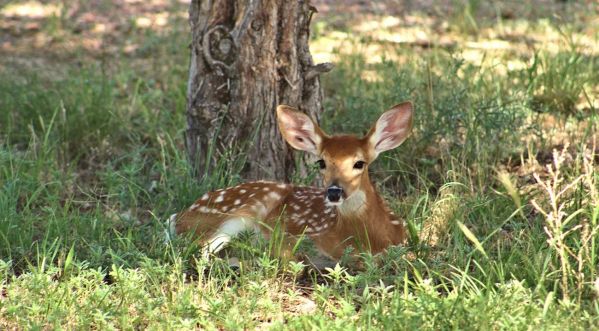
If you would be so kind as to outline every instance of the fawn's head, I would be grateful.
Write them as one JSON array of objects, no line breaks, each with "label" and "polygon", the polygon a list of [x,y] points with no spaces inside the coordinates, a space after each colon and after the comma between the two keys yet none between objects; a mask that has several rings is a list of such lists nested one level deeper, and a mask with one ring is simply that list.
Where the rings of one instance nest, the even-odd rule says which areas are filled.
[{"label": "fawn's head", "polygon": [[306,115],[286,105],[277,106],[277,116],[280,130],[287,142],[294,148],[312,153],[319,158],[317,163],[323,174],[326,191],[326,199],[329,204],[336,205],[342,205],[344,201],[351,199],[364,201],[365,190],[371,189],[368,173],[368,166],[380,153],[398,147],[411,133],[413,108],[411,102],[404,102],[393,107],[381,115],[375,124],[365,136],[360,138],[352,135],[338,135],[330,136],[323,132],[317,124]]}]

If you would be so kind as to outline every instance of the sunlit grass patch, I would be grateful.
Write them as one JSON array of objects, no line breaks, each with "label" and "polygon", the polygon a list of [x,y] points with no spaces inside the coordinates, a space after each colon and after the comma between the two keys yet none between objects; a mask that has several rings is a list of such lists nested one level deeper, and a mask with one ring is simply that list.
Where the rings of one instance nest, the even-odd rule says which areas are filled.
[{"label": "sunlit grass patch", "polygon": [[0,11],[1,15],[9,17],[20,17],[41,18],[59,14],[61,9],[60,5],[51,3],[45,4],[35,1],[27,1],[20,3],[10,3],[2,8]]}]

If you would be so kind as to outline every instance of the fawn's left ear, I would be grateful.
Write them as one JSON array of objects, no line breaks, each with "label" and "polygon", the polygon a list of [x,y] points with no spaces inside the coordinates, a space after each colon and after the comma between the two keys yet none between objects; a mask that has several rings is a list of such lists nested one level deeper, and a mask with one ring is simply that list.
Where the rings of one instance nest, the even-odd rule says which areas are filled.
[{"label": "fawn's left ear", "polygon": [[298,111],[294,108],[284,105],[279,105],[277,108],[277,118],[280,131],[287,142],[293,147],[297,149],[309,152],[313,154],[318,155],[324,135],[321,129],[305,114]]},{"label": "fawn's left ear", "polygon": [[411,102],[403,102],[393,107],[381,115],[380,117],[367,135],[370,146],[374,152],[374,158],[376,158],[380,153],[397,147],[404,142],[411,132],[413,115],[413,107]]}]

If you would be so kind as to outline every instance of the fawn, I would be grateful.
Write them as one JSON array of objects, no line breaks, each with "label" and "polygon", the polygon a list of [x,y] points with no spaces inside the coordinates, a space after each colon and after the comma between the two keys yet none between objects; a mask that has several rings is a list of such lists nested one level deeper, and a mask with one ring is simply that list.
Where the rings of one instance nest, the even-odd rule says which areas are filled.
[{"label": "fawn", "polygon": [[288,246],[298,236],[305,235],[312,239],[321,252],[334,259],[339,259],[347,246],[377,254],[389,246],[403,243],[406,238],[405,225],[388,208],[369,179],[368,167],[380,153],[398,147],[411,133],[413,110],[412,102],[404,102],[393,107],[380,116],[376,123],[362,139],[352,135],[340,135],[328,136],[306,115],[289,106],[281,105],[277,107],[277,117],[279,128],[285,140],[294,148],[314,154],[319,158],[317,162],[323,176],[325,188],[298,186],[290,184],[262,181],[250,182],[204,194],[190,208],[169,217],[167,239],[173,234],[192,232],[209,253],[215,253],[221,249],[236,235],[245,230],[260,231],[267,239],[279,221]]}]

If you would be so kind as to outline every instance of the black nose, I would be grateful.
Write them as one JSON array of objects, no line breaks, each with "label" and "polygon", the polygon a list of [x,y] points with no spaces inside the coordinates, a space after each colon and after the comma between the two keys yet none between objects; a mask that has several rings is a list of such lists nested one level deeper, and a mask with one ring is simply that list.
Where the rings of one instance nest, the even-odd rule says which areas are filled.
[{"label": "black nose", "polygon": [[332,202],[338,202],[340,199],[343,192],[343,189],[335,185],[332,185],[327,189],[326,194],[327,199]]}]

